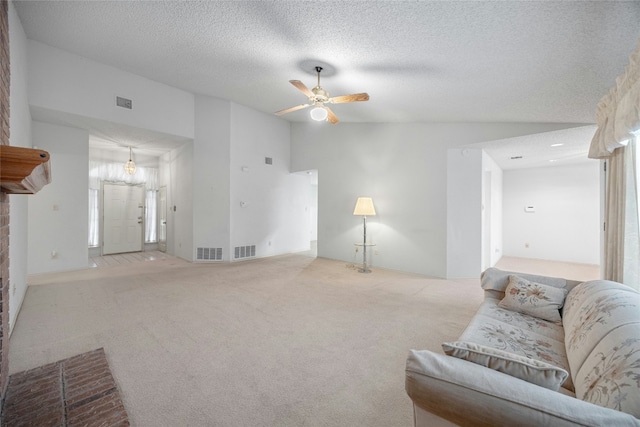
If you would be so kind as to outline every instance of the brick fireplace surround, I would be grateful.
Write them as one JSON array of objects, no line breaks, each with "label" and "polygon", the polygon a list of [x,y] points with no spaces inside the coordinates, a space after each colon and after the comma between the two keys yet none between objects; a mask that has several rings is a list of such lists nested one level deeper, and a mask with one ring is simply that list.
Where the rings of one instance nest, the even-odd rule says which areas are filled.
[{"label": "brick fireplace surround", "polygon": [[[8,352],[9,294],[9,195],[0,191],[0,308],[1,312],[0,317],[0,400],[4,399],[8,377]],[[8,1],[2,0],[0,4],[0,145],[9,145],[9,96],[10,82],[8,8]]]}]

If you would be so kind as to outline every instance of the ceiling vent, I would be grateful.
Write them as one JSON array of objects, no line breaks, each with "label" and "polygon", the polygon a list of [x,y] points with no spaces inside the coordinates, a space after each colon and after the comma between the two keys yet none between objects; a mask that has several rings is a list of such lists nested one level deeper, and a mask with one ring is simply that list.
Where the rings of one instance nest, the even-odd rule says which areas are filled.
[{"label": "ceiling vent", "polygon": [[273,161],[271,157],[265,157],[265,164],[270,165],[274,164],[273,163]]},{"label": "ceiling vent", "polygon": [[116,105],[120,107],[128,109],[132,109],[132,100],[117,96],[116,99]]}]

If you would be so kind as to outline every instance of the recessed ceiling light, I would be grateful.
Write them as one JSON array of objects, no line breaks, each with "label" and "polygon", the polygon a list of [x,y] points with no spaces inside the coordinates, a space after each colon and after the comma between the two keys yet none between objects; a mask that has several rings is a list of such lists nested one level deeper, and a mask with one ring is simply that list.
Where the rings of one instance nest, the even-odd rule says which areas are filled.
[{"label": "recessed ceiling light", "polygon": [[550,159],[552,160],[549,160],[549,162],[555,162],[558,160],[554,159]]},{"label": "recessed ceiling light", "polygon": [[551,147],[557,147],[565,145],[562,143],[555,143],[557,144],[552,144]]}]

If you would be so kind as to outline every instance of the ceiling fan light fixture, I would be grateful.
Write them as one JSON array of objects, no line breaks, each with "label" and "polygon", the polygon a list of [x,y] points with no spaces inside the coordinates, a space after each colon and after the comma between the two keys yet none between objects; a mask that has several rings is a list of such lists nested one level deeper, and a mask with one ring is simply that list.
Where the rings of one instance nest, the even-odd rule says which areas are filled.
[{"label": "ceiling fan light fixture", "polygon": [[322,106],[317,106],[310,111],[310,115],[313,120],[318,121],[324,121],[328,118],[328,113],[326,109]]},{"label": "ceiling fan light fixture", "polygon": [[344,95],[336,97],[330,97],[329,93],[320,87],[320,74],[322,67],[316,65],[315,69],[318,75],[318,80],[317,85],[311,90],[303,83],[297,79],[288,81],[308,98],[308,103],[285,109],[275,112],[275,115],[279,116],[308,107],[313,107],[310,113],[311,119],[315,121],[327,121],[331,124],[336,124],[340,121],[335,114],[326,104],[347,103],[365,101],[369,101],[369,95],[366,93],[359,93],[348,95]]}]

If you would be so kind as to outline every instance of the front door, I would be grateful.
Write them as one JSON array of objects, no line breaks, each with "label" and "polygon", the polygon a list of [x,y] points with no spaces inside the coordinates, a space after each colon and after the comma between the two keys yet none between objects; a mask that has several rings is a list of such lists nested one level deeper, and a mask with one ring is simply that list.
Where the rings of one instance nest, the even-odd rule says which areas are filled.
[{"label": "front door", "polygon": [[109,254],[142,251],[143,237],[144,187],[114,184],[104,184],[103,190],[104,222],[104,229],[103,254]]}]

